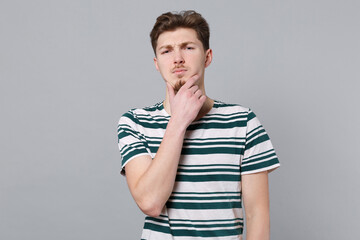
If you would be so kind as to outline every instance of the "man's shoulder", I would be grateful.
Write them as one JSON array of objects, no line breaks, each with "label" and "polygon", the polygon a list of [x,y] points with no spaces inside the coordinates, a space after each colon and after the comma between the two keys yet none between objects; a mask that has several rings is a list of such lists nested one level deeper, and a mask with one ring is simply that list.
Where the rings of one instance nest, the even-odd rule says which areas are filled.
[{"label": "man's shoulder", "polygon": [[227,103],[222,101],[216,100],[214,100],[214,106],[212,107],[216,108],[221,111],[236,112],[240,112],[247,113],[251,111],[250,108],[249,108],[237,103]]},{"label": "man's shoulder", "polygon": [[157,103],[143,107],[135,108],[130,109],[128,112],[131,112],[133,114],[142,114],[146,113],[148,114],[153,112],[160,111],[163,109],[163,103],[161,102],[157,102]]},{"label": "man's shoulder", "polygon": [[138,123],[138,119],[141,118],[146,118],[149,116],[163,115],[163,108],[164,110],[163,103],[161,102],[157,102],[157,103],[150,105],[144,107],[132,108],[126,112],[121,116],[120,121],[125,118],[132,120],[134,122]]}]

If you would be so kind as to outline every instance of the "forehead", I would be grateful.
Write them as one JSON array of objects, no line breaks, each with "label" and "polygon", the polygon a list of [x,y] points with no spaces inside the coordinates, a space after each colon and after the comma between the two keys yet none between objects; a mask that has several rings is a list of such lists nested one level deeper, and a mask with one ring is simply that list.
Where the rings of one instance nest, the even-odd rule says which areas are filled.
[{"label": "forehead", "polygon": [[157,42],[157,49],[161,48],[161,47],[166,45],[170,45],[174,46],[175,45],[179,45],[185,42],[193,42],[197,44],[201,44],[200,40],[197,38],[197,34],[195,30],[188,28],[177,28],[176,30],[163,32],[163,33],[159,35]]}]

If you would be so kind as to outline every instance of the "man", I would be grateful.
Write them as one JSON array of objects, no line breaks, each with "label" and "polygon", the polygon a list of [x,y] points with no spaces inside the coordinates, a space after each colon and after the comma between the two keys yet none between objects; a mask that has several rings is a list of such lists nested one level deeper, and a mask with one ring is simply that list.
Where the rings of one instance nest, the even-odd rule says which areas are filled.
[{"label": "man", "polygon": [[204,80],[205,68],[209,66],[212,60],[212,51],[209,47],[209,26],[203,17],[194,11],[186,11],[178,14],[167,12],[158,17],[150,36],[155,55],[154,61],[156,69],[160,72],[166,84],[166,93],[165,100],[148,107],[130,110],[120,118],[118,129],[119,147],[122,159],[122,172],[126,177],[131,194],[139,207],[146,215],[144,227],[141,239],[241,239],[243,230],[242,202],[245,208],[247,228],[247,239],[269,239],[269,209],[268,172],[276,168],[280,165],[268,136],[255,115],[250,109],[234,104],[227,104],[210,98],[205,94]]}]

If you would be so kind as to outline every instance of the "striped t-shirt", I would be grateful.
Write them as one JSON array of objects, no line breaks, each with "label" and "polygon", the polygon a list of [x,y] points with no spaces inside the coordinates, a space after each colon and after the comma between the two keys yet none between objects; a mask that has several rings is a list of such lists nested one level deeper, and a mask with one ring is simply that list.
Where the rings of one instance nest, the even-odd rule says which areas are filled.
[{"label": "striped t-shirt", "polygon": [[[186,132],[173,191],[159,217],[146,216],[141,239],[152,240],[175,239],[189,240],[194,239],[242,239],[243,225],[244,220],[242,209],[241,186],[241,175],[276,169],[280,165],[275,152],[268,136],[258,119],[250,109],[234,104],[228,104],[215,100],[213,107],[205,116],[189,125]],[[154,158],[164,135],[170,117],[161,102],[149,107],[130,110],[120,118],[118,128],[118,141],[121,157],[121,172],[125,175],[125,167],[128,162],[140,155],[149,155]]]}]

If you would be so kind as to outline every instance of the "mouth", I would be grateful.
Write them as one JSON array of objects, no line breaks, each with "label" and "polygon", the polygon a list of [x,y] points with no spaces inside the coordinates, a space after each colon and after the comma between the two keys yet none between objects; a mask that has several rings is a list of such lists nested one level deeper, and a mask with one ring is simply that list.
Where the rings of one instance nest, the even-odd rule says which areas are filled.
[{"label": "mouth", "polygon": [[183,68],[176,68],[178,69],[174,69],[173,72],[175,75],[180,75],[184,74],[187,70]]}]

